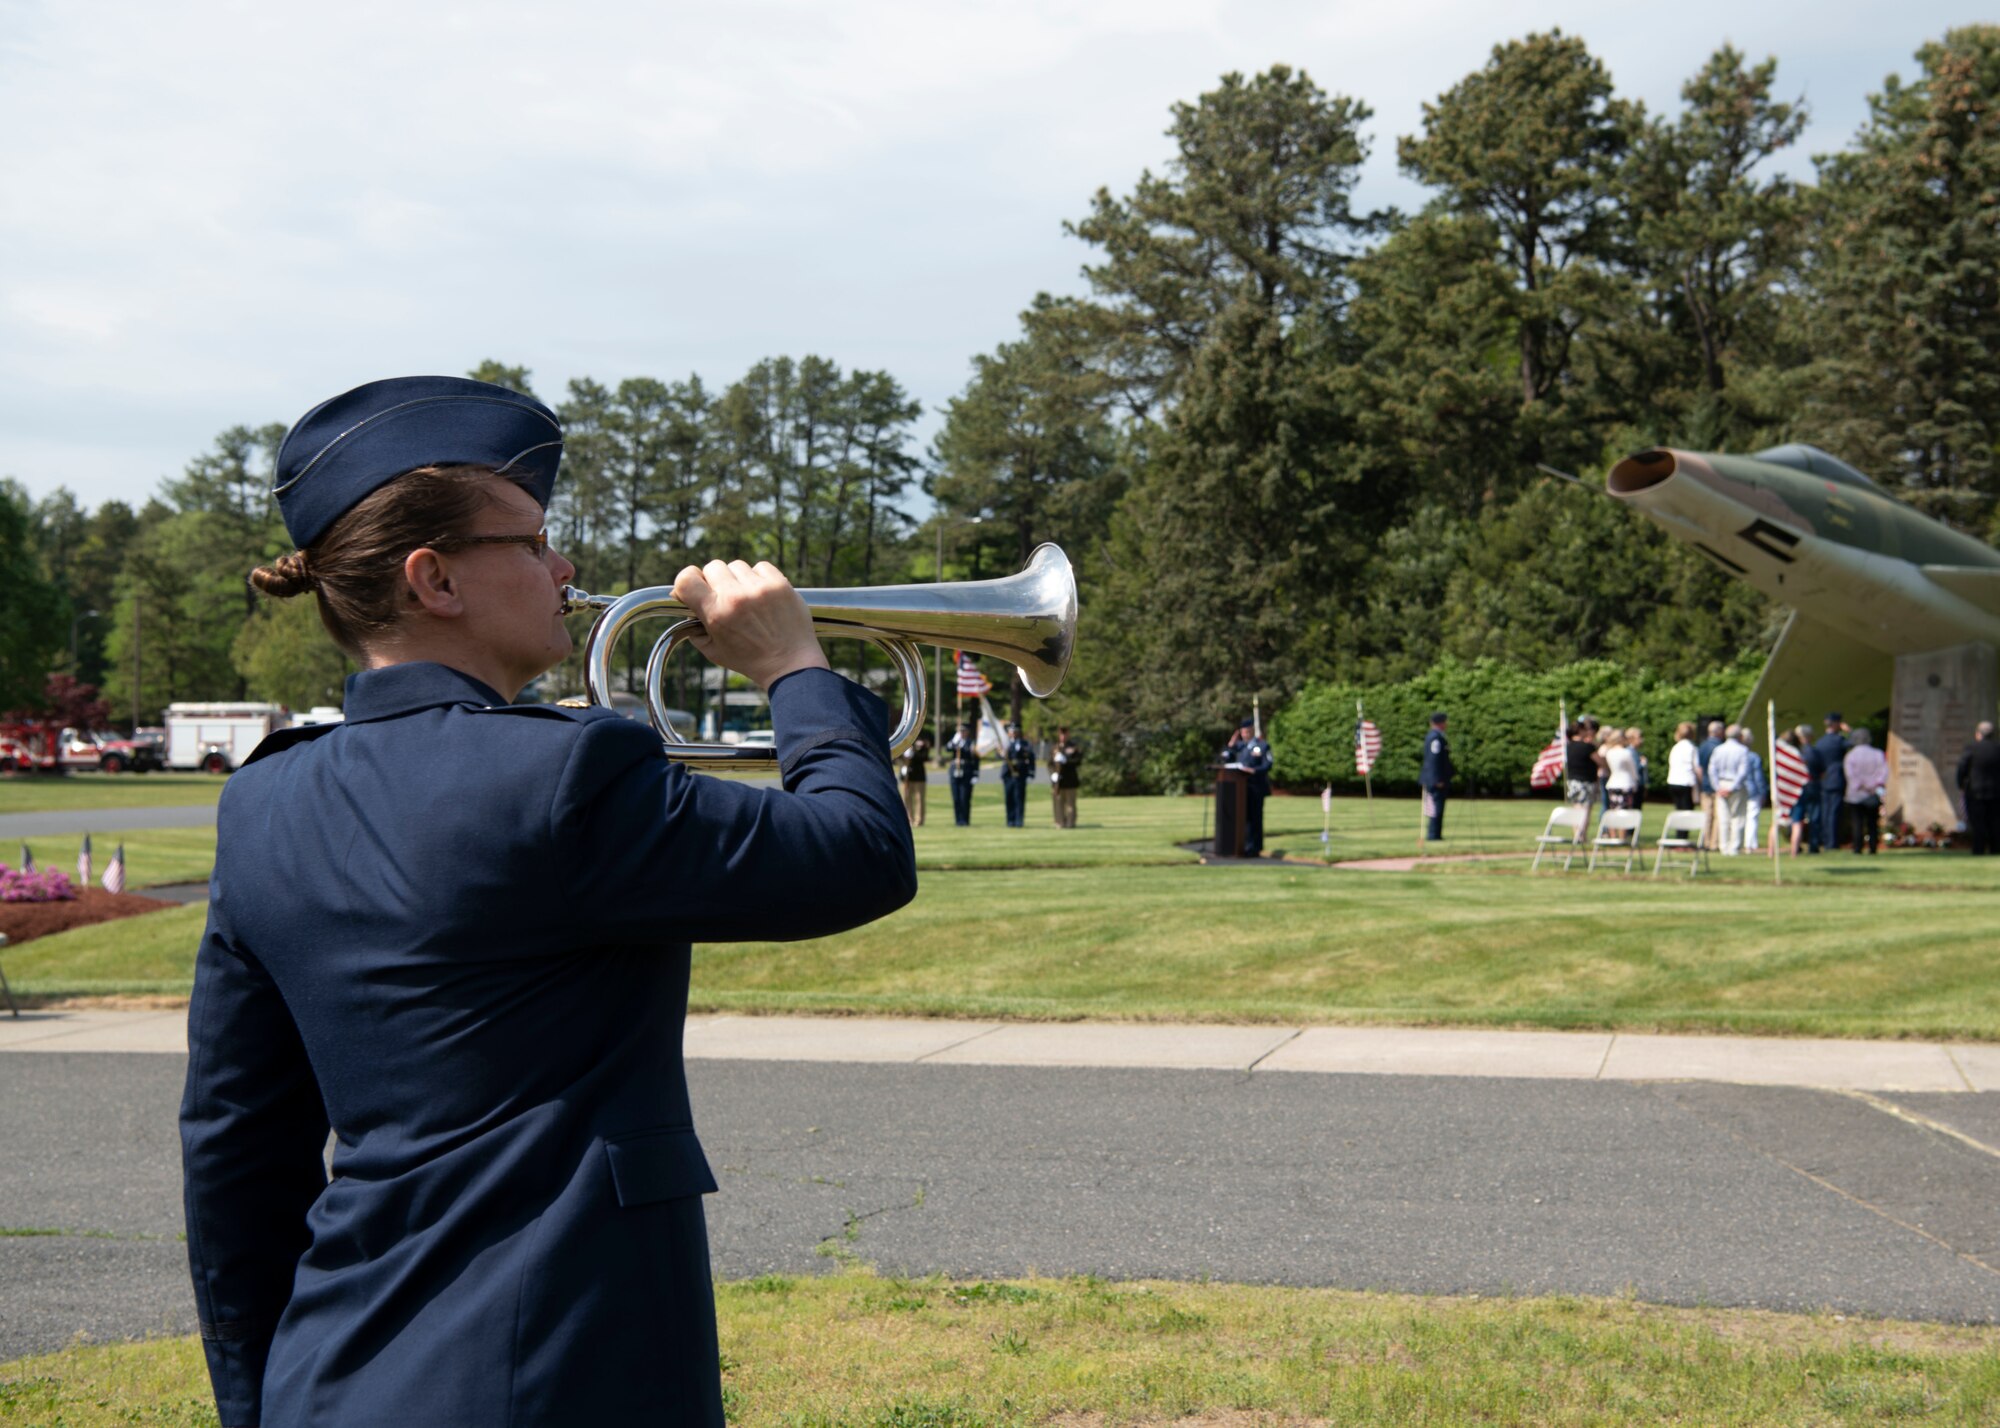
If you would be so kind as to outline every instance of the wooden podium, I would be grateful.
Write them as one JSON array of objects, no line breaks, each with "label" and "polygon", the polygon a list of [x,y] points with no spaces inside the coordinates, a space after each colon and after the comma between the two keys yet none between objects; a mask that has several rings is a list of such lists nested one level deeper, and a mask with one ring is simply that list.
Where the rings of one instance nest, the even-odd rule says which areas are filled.
[{"label": "wooden podium", "polygon": [[1247,795],[1251,775],[1244,769],[1232,766],[1222,766],[1217,769],[1215,788],[1215,836],[1212,849],[1213,857],[1242,858],[1247,819]]}]

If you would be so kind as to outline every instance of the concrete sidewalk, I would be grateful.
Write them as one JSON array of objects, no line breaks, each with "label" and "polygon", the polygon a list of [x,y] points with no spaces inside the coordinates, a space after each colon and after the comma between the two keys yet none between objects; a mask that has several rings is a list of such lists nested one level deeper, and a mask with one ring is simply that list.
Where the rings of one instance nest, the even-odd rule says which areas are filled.
[{"label": "concrete sidewalk", "polygon": [[[938,1020],[696,1015],[687,1020],[686,1053],[691,1059],[989,1066],[1177,1069],[1550,1079],[1619,1082],[1697,1081],[1837,1090],[1957,1093],[2000,1090],[2000,1045],[1348,1026],[1313,1027],[1062,1023],[1003,1023]],[[176,1011],[32,1011],[16,1020],[0,1017],[0,1052],[74,1052],[185,1053],[185,1013]]]}]

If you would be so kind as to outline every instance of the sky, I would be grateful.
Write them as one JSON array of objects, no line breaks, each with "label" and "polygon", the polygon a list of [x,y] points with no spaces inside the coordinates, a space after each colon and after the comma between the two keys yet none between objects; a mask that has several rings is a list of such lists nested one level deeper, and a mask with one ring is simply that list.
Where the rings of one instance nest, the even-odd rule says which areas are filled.
[{"label": "sky", "polygon": [[1394,140],[1421,127],[1422,105],[1483,64],[1495,43],[1556,26],[1586,39],[1624,96],[1673,113],[1681,85],[1722,42],[1779,62],[1778,92],[1809,103],[1811,127],[1781,168],[1808,178],[1812,156],[1846,144],[1887,73],[1914,75],[1917,46],[1987,14],[1967,0],[1683,2],[1644,6],[1498,0],[1009,0],[737,0],[691,6],[681,0],[290,5],[192,0],[0,0],[0,470],[39,496],[66,484],[84,504],[143,500],[231,424],[289,423],[315,403],[367,380],[414,372],[462,373],[486,357],[529,368],[539,394],[558,402],[570,378],[701,377],[719,389],[765,356],[821,354],[846,368],[886,369],[926,406],[925,440],[976,356],[1017,335],[1017,316],[1038,291],[1081,293],[1089,247],[1063,233],[1101,186],[1120,194],[1170,158],[1169,109],[1214,87],[1221,74],[1287,64],[1375,110],[1359,204],[1416,209],[1426,194],[1397,171]]}]

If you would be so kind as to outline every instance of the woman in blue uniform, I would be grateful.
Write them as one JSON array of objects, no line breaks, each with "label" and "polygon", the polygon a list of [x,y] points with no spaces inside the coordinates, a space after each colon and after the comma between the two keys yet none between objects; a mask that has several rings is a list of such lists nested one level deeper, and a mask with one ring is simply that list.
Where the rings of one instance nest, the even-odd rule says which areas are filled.
[{"label": "woman in blue uniform", "polygon": [[198,957],[182,1118],[188,1243],[204,1343],[222,1425],[723,1423],[702,1195],[717,1188],[695,1136],[680,1055],[692,942],[818,936],[886,914],[914,895],[914,853],[889,763],[881,701],[827,669],[802,601],[773,567],[717,562],[682,570],[675,587],[705,625],[704,653],[769,690],[784,788],[767,790],[695,776],[666,759],[652,730],[604,710],[512,705],[516,693],[571,649],[559,606],[570,568],[542,530],[562,446],[555,415],[528,397],[462,378],[409,378],[369,384],[313,409],[292,429],[279,455],[276,494],[297,551],[251,577],[270,596],[313,595],[330,634],[363,669],[348,681],[345,723],[274,734],[224,789],[209,918]]}]

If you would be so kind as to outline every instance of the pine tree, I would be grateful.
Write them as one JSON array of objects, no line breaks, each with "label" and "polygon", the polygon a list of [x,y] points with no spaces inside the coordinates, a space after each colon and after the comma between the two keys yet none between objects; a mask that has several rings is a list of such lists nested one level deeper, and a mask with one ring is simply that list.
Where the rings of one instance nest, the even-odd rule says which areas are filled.
[{"label": "pine tree", "polygon": [[[1507,314],[1516,331],[1516,376],[1524,409],[1555,403],[1573,365],[1572,347],[1582,329],[1615,305],[1615,287],[1607,281],[1607,269],[1620,253],[1624,216],[1617,201],[1616,178],[1638,112],[1614,96],[1609,74],[1581,41],[1557,30],[1496,46],[1487,65],[1424,107],[1424,133],[1399,141],[1400,165],[1414,178],[1440,191],[1440,204],[1450,212],[1485,219],[1496,239],[1495,259],[1508,274],[1512,295]],[[1523,416],[1531,449],[1553,453],[1551,440],[1540,434],[1553,418],[1539,411]]]},{"label": "pine tree", "polygon": [[1811,419],[1833,447],[1930,512],[2000,533],[2000,479],[1994,456],[2000,433],[2000,187],[2000,25],[1959,28],[1918,51],[1921,75],[1908,85],[1893,75],[1874,97],[1856,149],[1823,162],[1821,226],[1815,270],[1817,385]]}]

